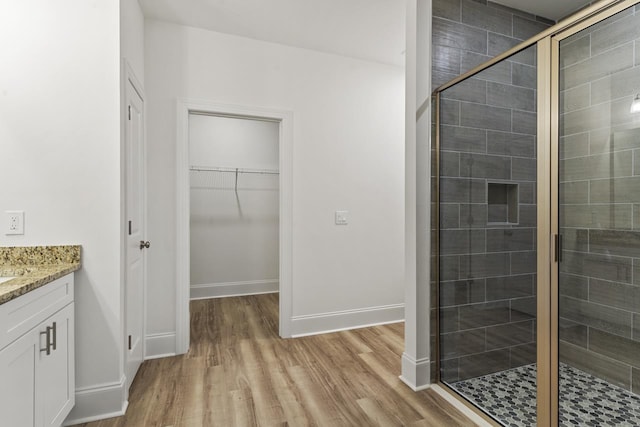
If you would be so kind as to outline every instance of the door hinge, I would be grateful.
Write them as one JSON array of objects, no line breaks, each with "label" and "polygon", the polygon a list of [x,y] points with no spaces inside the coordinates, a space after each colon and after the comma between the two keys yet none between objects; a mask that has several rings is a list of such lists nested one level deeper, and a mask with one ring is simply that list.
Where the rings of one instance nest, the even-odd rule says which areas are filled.
[{"label": "door hinge", "polygon": [[129,105],[128,108],[128,120],[131,120],[131,105]]},{"label": "door hinge", "polygon": [[128,349],[131,350],[132,348],[132,337],[130,334],[128,337]]},{"label": "door hinge", "polygon": [[131,235],[132,233],[132,222],[130,219],[128,222],[128,234]]}]

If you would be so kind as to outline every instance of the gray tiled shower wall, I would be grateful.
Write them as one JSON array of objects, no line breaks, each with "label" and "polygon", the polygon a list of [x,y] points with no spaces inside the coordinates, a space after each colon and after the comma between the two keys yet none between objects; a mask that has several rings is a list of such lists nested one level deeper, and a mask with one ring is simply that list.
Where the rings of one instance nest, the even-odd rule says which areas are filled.
[{"label": "gray tiled shower wall", "polygon": [[[440,272],[440,339],[441,379],[448,382],[470,378],[534,362],[536,353],[535,344],[536,199],[536,54],[534,46],[443,92],[441,105]],[[489,2],[433,0],[433,57],[432,82],[434,88],[520,43],[548,27],[551,21]],[[518,188],[518,222],[500,224],[488,222],[488,183],[515,183]]]},{"label": "gray tiled shower wall", "polygon": [[563,257],[560,267],[560,360],[636,393],[640,393],[640,114],[630,114],[630,106],[633,98],[640,89],[640,8],[627,10],[562,42],[561,52],[560,182],[560,224],[563,237]]}]

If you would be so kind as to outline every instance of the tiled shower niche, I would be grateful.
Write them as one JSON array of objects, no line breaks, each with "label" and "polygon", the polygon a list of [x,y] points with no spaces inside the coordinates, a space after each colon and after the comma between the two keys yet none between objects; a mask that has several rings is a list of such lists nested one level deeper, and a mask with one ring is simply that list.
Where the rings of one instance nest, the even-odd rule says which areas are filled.
[{"label": "tiled shower niche", "polygon": [[518,184],[510,183],[487,182],[488,225],[518,225],[519,209],[518,202],[519,198],[518,193]]}]

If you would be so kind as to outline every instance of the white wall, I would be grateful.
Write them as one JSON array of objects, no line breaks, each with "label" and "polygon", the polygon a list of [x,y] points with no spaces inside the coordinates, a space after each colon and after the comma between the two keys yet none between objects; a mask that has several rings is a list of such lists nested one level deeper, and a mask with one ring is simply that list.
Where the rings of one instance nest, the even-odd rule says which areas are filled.
[{"label": "white wall", "polygon": [[3,184],[0,211],[16,209],[25,211],[25,236],[7,236],[0,232],[0,243],[4,246],[82,244],[82,269],[76,273],[76,384],[79,389],[91,388],[99,384],[119,384],[122,372],[120,269],[119,210],[120,202],[119,7],[115,2],[76,0],[25,0],[21,1],[2,1],[0,17],[0,53],[3,57],[0,72],[0,180]]},{"label": "white wall", "polygon": [[247,119],[197,114],[189,114],[189,147],[190,165],[195,166],[202,166],[232,168],[265,169],[278,171],[278,165],[279,122]]},{"label": "white wall", "polygon": [[[191,171],[190,177],[190,277],[192,286],[191,295],[195,298],[241,294],[278,290],[279,244],[279,202],[278,175],[239,173],[237,180],[234,172]],[[218,167],[278,171],[279,123],[265,121],[191,114],[189,118],[189,153],[191,165],[203,168]]]},{"label": "white wall", "polygon": [[[204,30],[147,20],[145,24],[145,77],[148,101],[149,181],[149,238],[155,243],[155,250],[149,252],[148,332],[156,334],[175,332],[175,231],[176,189],[175,178],[176,98],[197,98],[215,102],[293,111],[294,142],[293,237],[293,317],[403,304],[404,179],[404,72],[401,68],[232,36]],[[349,226],[334,226],[334,210],[350,210]]]},{"label": "white wall", "polygon": [[144,16],[141,8],[137,0],[120,0],[120,37],[121,56],[128,62],[140,83],[144,84]]}]

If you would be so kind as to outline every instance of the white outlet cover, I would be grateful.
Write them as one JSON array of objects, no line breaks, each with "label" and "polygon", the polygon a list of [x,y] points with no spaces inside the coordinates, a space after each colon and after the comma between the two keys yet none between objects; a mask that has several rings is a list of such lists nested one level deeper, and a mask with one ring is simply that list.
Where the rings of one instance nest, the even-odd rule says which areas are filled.
[{"label": "white outlet cover", "polygon": [[24,235],[24,211],[5,211],[5,235]]},{"label": "white outlet cover", "polygon": [[341,211],[335,211],[335,224],[338,225],[347,225],[348,223],[348,217],[349,211],[343,210]]}]

